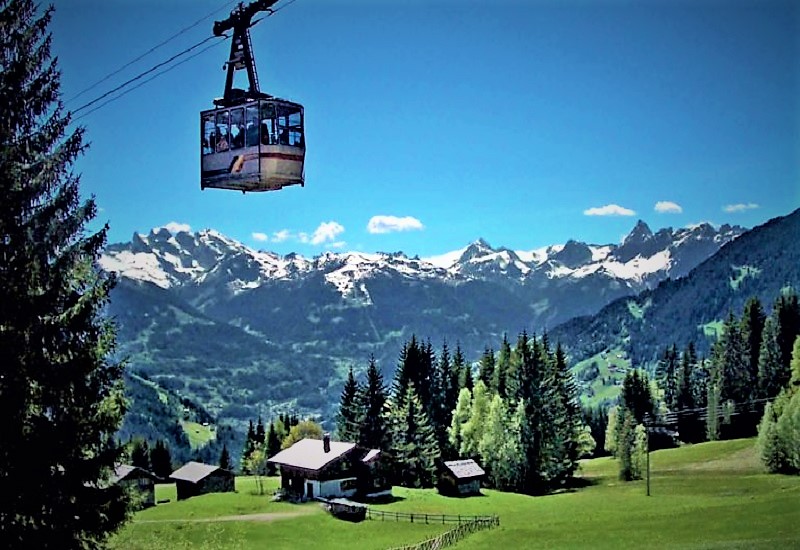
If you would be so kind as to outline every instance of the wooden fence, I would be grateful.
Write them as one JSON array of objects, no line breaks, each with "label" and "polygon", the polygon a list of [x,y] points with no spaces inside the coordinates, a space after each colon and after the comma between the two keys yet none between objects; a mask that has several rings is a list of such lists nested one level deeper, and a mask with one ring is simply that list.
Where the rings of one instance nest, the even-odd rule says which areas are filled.
[{"label": "wooden fence", "polygon": [[[488,529],[499,526],[499,516],[474,516],[470,519],[460,523],[454,528],[433,538],[414,544],[393,548],[390,550],[438,550],[455,544],[471,533],[484,529]],[[447,517],[459,517],[463,518],[467,516],[441,516],[442,518]],[[425,516],[425,514],[416,514],[416,516]],[[442,523],[446,523],[445,519],[442,519]]]},{"label": "wooden fence", "polygon": [[496,521],[499,525],[499,519],[495,516],[454,515],[438,514],[410,513],[384,511],[367,508],[367,519],[382,521],[406,521],[412,523],[439,524],[456,523],[460,524],[478,521],[483,522],[489,522]]}]

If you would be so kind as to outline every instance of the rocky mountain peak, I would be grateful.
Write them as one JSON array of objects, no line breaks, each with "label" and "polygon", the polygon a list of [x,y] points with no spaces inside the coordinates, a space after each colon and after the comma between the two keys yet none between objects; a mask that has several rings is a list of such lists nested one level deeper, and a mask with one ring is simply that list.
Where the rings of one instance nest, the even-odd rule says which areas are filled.
[{"label": "rocky mountain peak", "polygon": [[551,256],[551,259],[559,262],[564,265],[573,269],[592,261],[593,255],[589,246],[585,243],[577,241],[571,239],[567,241],[563,248]]},{"label": "rocky mountain peak", "polygon": [[640,219],[631,231],[624,239],[622,245],[637,245],[642,244],[649,240],[654,236],[650,228],[644,221]]},{"label": "rocky mountain peak", "polygon": [[496,252],[487,241],[481,238],[468,245],[458,260],[459,263],[465,263],[485,255]]}]

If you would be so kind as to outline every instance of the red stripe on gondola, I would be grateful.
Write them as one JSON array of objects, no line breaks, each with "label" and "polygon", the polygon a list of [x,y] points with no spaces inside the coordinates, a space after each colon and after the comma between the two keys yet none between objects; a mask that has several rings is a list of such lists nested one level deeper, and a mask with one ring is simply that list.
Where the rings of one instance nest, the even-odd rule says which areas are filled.
[{"label": "red stripe on gondola", "polygon": [[303,155],[299,155],[286,153],[272,152],[261,152],[260,155],[261,158],[273,158],[283,160],[287,160],[298,161],[302,162],[304,159]]}]

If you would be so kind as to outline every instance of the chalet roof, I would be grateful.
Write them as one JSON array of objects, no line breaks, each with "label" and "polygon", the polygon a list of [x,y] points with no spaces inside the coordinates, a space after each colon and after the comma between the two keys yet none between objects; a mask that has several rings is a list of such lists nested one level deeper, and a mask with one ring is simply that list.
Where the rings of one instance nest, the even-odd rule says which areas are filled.
[{"label": "chalet roof", "polygon": [[478,477],[485,475],[485,471],[472,459],[464,459],[466,460],[445,461],[444,464],[447,469],[458,479],[462,479]]},{"label": "chalet roof", "polygon": [[368,463],[374,460],[379,457],[380,457],[381,451],[378,449],[370,449],[365,456],[361,459],[364,464]]},{"label": "chalet roof", "polygon": [[159,479],[154,474],[142,468],[125,464],[115,466],[114,474],[110,478],[110,483],[116,483],[125,479],[130,476],[141,477],[148,477],[154,480]]},{"label": "chalet roof", "polygon": [[170,479],[185,481],[195,483],[203,479],[218,470],[225,472],[228,472],[217,466],[191,461],[187,463],[170,475]]},{"label": "chalet roof", "polygon": [[287,449],[283,450],[267,460],[269,462],[309,470],[316,471],[341,458],[355,448],[355,443],[330,441],[330,452],[324,452],[323,441],[307,438],[297,442]]}]

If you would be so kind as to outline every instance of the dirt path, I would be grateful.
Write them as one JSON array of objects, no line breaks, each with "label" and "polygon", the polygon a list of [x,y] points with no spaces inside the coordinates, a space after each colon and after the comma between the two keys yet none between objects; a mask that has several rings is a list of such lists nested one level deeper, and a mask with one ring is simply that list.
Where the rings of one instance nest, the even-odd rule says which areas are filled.
[{"label": "dirt path", "polygon": [[134,523],[201,523],[231,521],[245,521],[268,522],[297,517],[317,512],[313,508],[307,511],[285,512],[262,513],[235,515],[223,516],[204,518],[188,518],[140,520],[135,520]]}]

